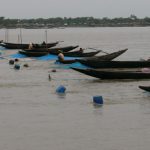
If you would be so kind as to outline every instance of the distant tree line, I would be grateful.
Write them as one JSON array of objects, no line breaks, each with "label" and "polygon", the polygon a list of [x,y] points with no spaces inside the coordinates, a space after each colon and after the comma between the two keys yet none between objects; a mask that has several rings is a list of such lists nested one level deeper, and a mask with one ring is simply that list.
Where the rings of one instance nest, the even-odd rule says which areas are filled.
[{"label": "distant tree line", "polygon": [[117,18],[113,18],[111,19],[106,17],[99,19],[101,18],[87,17],[68,18],[66,17],[62,18],[60,17],[44,19],[43,18],[31,19],[7,19],[4,17],[0,17],[0,28],[39,28],[43,28],[62,27],[119,27],[138,26],[150,26],[150,18],[148,17],[143,18],[139,18],[134,15],[129,16],[131,17],[123,18],[121,17]]}]

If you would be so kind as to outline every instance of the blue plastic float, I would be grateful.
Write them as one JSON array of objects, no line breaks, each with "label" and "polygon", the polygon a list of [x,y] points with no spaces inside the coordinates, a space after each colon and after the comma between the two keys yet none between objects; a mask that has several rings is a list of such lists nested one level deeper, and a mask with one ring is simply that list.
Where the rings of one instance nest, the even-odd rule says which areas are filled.
[{"label": "blue plastic float", "polygon": [[103,103],[103,97],[101,96],[93,96],[93,103],[98,105],[102,105]]},{"label": "blue plastic float", "polygon": [[15,64],[14,67],[14,69],[19,70],[20,69],[20,65],[19,64]]},{"label": "blue plastic float", "polygon": [[66,89],[63,85],[61,85],[56,89],[56,93],[60,93],[61,94],[65,93]]}]

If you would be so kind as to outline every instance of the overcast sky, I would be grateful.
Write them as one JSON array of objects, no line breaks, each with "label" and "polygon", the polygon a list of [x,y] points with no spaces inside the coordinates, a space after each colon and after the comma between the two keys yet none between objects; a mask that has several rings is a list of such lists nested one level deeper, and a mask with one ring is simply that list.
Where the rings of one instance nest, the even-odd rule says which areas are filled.
[{"label": "overcast sky", "polygon": [[0,16],[4,16],[6,18],[18,18],[23,19],[23,18],[27,19],[34,18],[41,18],[62,17],[86,17],[91,16],[97,18],[101,18],[106,17],[110,18],[121,17],[128,17],[132,14],[133,14],[140,18],[149,17],[150,17],[150,0],[3,0],[0,5]]}]

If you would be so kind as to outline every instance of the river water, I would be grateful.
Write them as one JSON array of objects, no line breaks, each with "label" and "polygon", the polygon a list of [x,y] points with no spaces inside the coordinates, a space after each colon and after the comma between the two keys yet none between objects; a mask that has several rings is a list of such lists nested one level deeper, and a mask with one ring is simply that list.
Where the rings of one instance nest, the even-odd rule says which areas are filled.
[{"label": "river water", "polygon": [[[149,150],[150,144],[150,94],[138,88],[139,85],[150,85],[150,80],[118,80],[112,81],[95,79],[95,78],[81,74],[70,69],[63,69],[56,68],[56,73],[51,70],[55,68],[54,61],[45,61],[26,59],[20,60],[21,70],[15,70],[8,63],[8,59],[1,59],[0,62],[0,149],[3,150],[100,150]],[[22,29],[22,39],[24,43],[29,42],[41,42],[45,39],[45,32],[47,32],[47,41],[64,41],[59,45],[79,45],[84,48],[92,47],[110,52],[121,49],[128,48],[128,51],[116,59],[119,60],[138,60],[142,58],[146,59],[150,57],[150,27],[124,27],[120,28],[76,28],[54,29],[38,29],[32,30],[26,29]],[[19,29],[9,29],[9,41],[14,42],[18,42]],[[99,107],[94,106],[92,102],[95,95],[102,95],[104,102],[103,106]],[[61,85],[66,86],[66,95],[59,95],[54,92]],[[17,52],[17,50],[3,50],[3,55],[7,56]],[[0,29],[0,39],[5,39],[5,29]],[[23,67],[24,63],[28,63],[28,68]],[[52,79],[50,82],[47,75],[50,74]]]}]

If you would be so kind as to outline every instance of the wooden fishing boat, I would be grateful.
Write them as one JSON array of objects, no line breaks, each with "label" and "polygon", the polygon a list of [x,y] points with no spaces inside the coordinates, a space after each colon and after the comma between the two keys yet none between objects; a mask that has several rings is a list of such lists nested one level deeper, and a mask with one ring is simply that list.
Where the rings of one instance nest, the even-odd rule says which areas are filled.
[{"label": "wooden fishing boat", "polygon": [[122,49],[124,50],[120,50],[110,53],[108,53],[104,55],[99,56],[95,56],[88,58],[86,58],[86,60],[91,61],[98,61],[105,60],[105,61],[109,60],[107,61],[112,60],[124,53],[129,49]]},{"label": "wooden fishing boat", "polygon": [[90,60],[79,60],[80,63],[93,68],[137,68],[150,67],[150,61],[106,61]]},{"label": "wooden fishing boat", "polygon": [[47,48],[39,48],[35,47],[37,48],[33,47],[32,49],[22,49],[25,51],[40,52],[46,52],[44,51],[49,52],[56,54],[54,53],[58,54],[60,52],[58,51],[66,52],[70,51],[78,47],[78,45],[74,46],[71,46],[61,47]]},{"label": "wooden fishing boat", "polygon": [[48,52],[48,48],[39,48],[35,47],[37,48],[33,47],[32,49],[21,49],[21,50],[29,52],[29,51],[32,52]]},{"label": "wooden fishing boat", "polygon": [[[64,56],[75,57],[90,57],[95,55],[99,53],[99,51],[93,52],[82,53],[79,51],[74,51],[72,52],[65,52],[64,53],[63,52]],[[29,54],[30,55],[31,54],[35,55],[34,54],[42,53],[40,54],[44,53],[42,54],[47,53],[51,54],[55,55],[56,54],[52,53],[48,50],[43,51],[43,50],[36,51],[34,50],[19,50],[18,52],[22,54],[28,55]],[[29,56],[32,57],[32,56],[33,55]],[[60,53],[59,51],[58,54]]]},{"label": "wooden fishing boat", "polygon": [[[28,49],[29,45],[30,44],[24,44],[14,43],[2,42],[1,41],[0,46],[4,47],[8,49]],[[32,45],[36,48],[49,48],[57,45],[59,42],[52,42],[54,43],[40,44],[34,44]]]},{"label": "wooden fishing boat", "polygon": [[118,70],[105,70],[91,69],[87,69],[73,68],[72,66],[72,69],[82,73],[96,78],[103,79],[150,79],[150,73],[146,73],[141,71],[131,71],[123,70],[125,71],[121,70],[122,71]]},{"label": "wooden fishing boat", "polygon": [[[81,60],[81,61],[84,60],[95,60],[102,61],[107,60],[105,61],[110,61],[115,58],[127,51],[127,49],[123,49],[125,50],[120,50],[109,54],[98,56],[87,57]],[[76,62],[80,62],[80,59],[74,59],[70,60],[62,60],[64,61],[57,60],[61,63],[66,64],[70,64]]]},{"label": "wooden fishing boat", "polygon": [[37,57],[44,56],[50,54],[47,52],[43,52],[45,51],[41,52],[35,52],[29,51],[19,50],[18,52],[21,54],[25,55],[29,57]]},{"label": "wooden fishing boat", "polygon": [[146,91],[150,92],[150,86],[139,86],[139,88],[145,91]]},{"label": "wooden fishing boat", "polygon": [[29,44],[24,44],[12,43],[2,42],[1,41],[0,46],[4,47],[8,49],[19,49],[28,48]]},{"label": "wooden fishing boat", "polygon": [[[85,53],[78,50],[77,51],[65,52],[63,54],[64,56],[73,57],[89,57],[94,56],[100,52],[100,51],[91,52],[87,52]],[[58,55],[60,52],[51,52],[49,51],[50,54]]]},{"label": "wooden fishing boat", "polygon": [[54,52],[55,54],[55,51],[57,55],[59,50],[63,52],[68,52],[80,46],[78,45],[74,45],[76,46],[72,46],[58,47],[51,48],[47,49],[52,53]]}]

